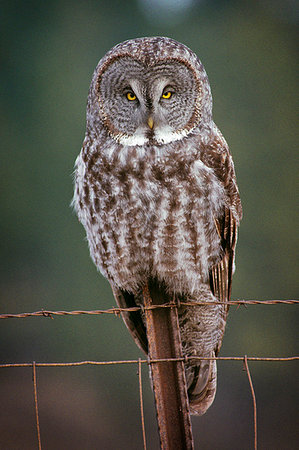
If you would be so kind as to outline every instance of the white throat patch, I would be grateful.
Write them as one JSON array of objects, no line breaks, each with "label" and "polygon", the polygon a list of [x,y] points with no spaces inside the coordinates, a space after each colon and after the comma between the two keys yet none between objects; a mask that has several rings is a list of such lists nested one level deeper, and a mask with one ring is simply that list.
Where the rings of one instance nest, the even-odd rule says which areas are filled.
[{"label": "white throat patch", "polygon": [[[153,140],[158,144],[167,144],[171,142],[176,141],[188,135],[191,130],[185,130],[175,131],[169,126],[164,126],[155,128],[153,134]],[[148,144],[150,140],[146,132],[147,130],[143,128],[138,128],[133,135],[126,135],[120,134],[112,136],[119,142],[124,145],[131,146],[139,146],[143,145]]]}]

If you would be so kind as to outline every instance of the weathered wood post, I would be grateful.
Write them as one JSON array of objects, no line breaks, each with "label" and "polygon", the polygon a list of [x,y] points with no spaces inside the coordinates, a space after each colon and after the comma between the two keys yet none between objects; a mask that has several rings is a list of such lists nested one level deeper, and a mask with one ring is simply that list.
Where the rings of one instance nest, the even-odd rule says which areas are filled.
[{"label": "weathered wood post", "polygon": [[[194,448],[185,375],[178,318],[178,309],[176,303],[171,300],[168,294],[161,289],[154,281],[144,287],[143,294],[149,351],[149,360],[152,378],[161,446],[163,450],[173,450],[187,449],[189,450]],[[152,308],[152,306],[163,305],[173,302],[173,307]],[[172,358],[180,360],[178,361],[158,361]]]}]

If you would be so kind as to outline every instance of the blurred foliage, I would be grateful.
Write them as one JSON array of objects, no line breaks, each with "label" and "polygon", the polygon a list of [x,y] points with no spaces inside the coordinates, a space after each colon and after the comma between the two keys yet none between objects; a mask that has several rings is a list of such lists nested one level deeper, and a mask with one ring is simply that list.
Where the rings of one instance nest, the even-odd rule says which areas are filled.
[{"label": "blurred foliage", "polygon": [[[1,1],[0,91],[1,97],[0,111],[2,135],[0,176],[1,180],[1,312],[19,312],[46,309],[105,309],[115,304],[108,284],[96,271],[89,257],[83,230],[69,207],[72,194],[72,171],[85,131],[85,105],[91,75],[99,59],[116,43],[137,36],[167,35],[185,43],[199,55],[208,72],[213,92],[215,121],[228,141],[234,158],[244,209],[244,217],[240,230],[233,298],[284,299],[298,297],[298,214],[297,194],[298,166],[296,114],[297,67],[295,2],[258,0],[240,2],[231,0],[185,1],[185,11],[175,9],[175,2],[154,1],[152,9],[142,1],[22,1]],[[139,411],[137,367],[125,365],[101,368],[38,369],[38,376],[42,442],[46,448],[96,449],[139,449],[142,445]],[[0,360],[6,362],[135,359],[141,355],[120,320],[112,316],[44,319],[38,318],[1,321]],[[205,449],[252,449],[252,404],[247,379],[240,363],[219,363],[219,387],[214,405],[204,417],[192,419],[195,439]],[[253,306],[231,310],[221,355],[289,356],[296,353],[296,306]],[[296,367],[294,363],[251,363],[250,368],[257,393],[260,448],[291,449],[296,448]],[[36,445],[31,377],[29,369],[1,369],[1,390],[0,449],[31,449]],[[158,443],[152,395],[144,366],[145,413],[149,448],[158,448]]]}]

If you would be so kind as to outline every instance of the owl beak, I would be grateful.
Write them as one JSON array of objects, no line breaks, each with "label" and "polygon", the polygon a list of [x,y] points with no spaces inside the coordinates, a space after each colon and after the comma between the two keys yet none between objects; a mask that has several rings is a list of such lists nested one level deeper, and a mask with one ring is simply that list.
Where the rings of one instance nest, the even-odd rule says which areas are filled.
[{"label": "owl beak", "polygon": [[150,115],[147,121],[148,125],[150,128],[151,130],[153,128],[154,124],[154,123],[153,119]]}]

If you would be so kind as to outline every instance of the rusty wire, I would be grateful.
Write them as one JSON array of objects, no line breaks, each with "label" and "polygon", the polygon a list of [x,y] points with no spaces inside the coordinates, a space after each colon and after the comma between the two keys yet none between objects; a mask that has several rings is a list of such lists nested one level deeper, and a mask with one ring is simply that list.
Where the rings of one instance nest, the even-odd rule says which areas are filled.
[{"label": "rusty wire", "polygon": [[257,409],[256,398],[252,380],[248,364],[248,359],[246,354],[244,357],[244,364],[247,374],[252,396],[253,404],[253,411],[254,431],[254,450],[257,450]]},{"label": "rusty wire", "polygon": [[38,406],[37,387],[36,367],[36,365],[35,360],[32,364],[33,375],[33,379],[34,399],[35,410],[36,424],[37,431],[38,445],[38,449],[41,450],[41,438],[40,434],[39,415]]},{"label": "rusty wire", "polygon": [[[104,310],[80,310],[66,311],[62,310],[58,311],[48,310],[42,310],[34,312],[29,312],[14,314],[0,314],[0,319],[18,318],[22,318],[38,316],[53,318],[53,316],[67,316],[90,315],[113,314],[117,316],[124,312],[132,312],[141,310],[161,308],[172,308],[177,305],[173,303],[166,303],[162,305],[154,305],[142,308],[139,306],[127,308],[123,308],[115,307]],[[219,305],[223,304],[227,306],[267,305],[294,305],[299,304],[299,300],[291,299],[286,300],[238,300],[226,302],[214,301],[216,302],[180,302],[180,306],[192,306],[190,307]]]},{"label": "rusty wire", "polygon": [[143,442],[143,446],[144,450],[147,450],[146,439],[145,427],[144,414],[143,401],[142,382],[142,371],[141,360],[139,357],[138,364],[138,370],[139,388],[140,406],[141,422],[142,430]]},{"label": "rusty wire", "polygon": [[[244,356],[207,357],[193,356],[188,357],[176,358],[150,359],[142,359],[122,360],[100,361],[93,361],[89,360],[85,361],[69,362],[36,362],[35,365],[37,367],[69,367],[89,365],[93,365],[97,366],[104,365],[131,364],[145,363],[146,364],[164,362],[177,362],[179,361],[186,362],[186,360],[206,360],[229,361],[244,361]],[[299,360],[299,356],[279,357],[263,357],[247,356],[248,361],[280,362],[295,361]],[[32,362],[28,362],[26,363],[10,363],[0,364],[0,368],[27,367],[32,367]]]}]

